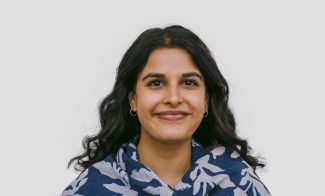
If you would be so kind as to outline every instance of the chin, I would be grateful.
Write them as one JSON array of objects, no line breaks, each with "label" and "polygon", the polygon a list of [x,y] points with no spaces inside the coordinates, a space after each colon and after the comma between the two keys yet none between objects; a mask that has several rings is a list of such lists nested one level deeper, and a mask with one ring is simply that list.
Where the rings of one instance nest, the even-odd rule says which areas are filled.
[{"label": "chin", "polygon": [[167,131],[162,131],[157,134],[154,136],[156,140],[167,142],[178,142],[186,140],[191,139],[192,135],[192,133],[185,132],[181,132],[178,130],[179,131],[174,130],[171,130]]}]

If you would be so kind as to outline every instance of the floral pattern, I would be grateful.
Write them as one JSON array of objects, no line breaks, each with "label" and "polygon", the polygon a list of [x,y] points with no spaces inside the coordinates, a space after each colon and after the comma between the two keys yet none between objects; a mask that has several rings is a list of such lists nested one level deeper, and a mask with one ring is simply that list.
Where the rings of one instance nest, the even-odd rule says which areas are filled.
[{"label": "floral pattern", "polygon": [[218,146],[209,151],[204,148],[194,139],[192,141],[192,166],[185,174],[175,187],[171,187],[160,179],[152,170],[139,162],[136,147],[137,138],[135,138],[129,143],[121,146],[116,155],[109,155],[104,160],[94,164],[80,174],[78,178],[69,185],[63,192],[61,196],[89,196],[112,195],[138,196],[147,195],[176,196],[186,196],[190,195],[201,196],[209,195],[228,196],[269,196],[271,195],[254,171],[243,159],[239,154],[229,147]]}]

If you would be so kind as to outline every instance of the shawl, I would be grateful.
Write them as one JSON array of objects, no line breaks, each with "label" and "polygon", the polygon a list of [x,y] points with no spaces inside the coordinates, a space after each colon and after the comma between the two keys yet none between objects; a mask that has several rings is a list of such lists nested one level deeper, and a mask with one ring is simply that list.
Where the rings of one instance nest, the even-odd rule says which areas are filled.
[{"label": "shawl", "polygon": [[164,182],[149,168],[138,161],[139,159],[136,148],[136,140],[135,138],[128,143],[121,145],[116,154],[110,154],[103,160],[92,165],[82,172],[63,192],[61,196],[92,196],[111,195],[140,196],[151,195],[174,196],[187,196],[191,195],[196,196],[214,195],[223,196],[269,196],[271,195],[254,171],[243,159],[239,154],[229,147],[221,146],[217,146],[208,151],[194,139],[192,139],[192,165],[174,188]]}]

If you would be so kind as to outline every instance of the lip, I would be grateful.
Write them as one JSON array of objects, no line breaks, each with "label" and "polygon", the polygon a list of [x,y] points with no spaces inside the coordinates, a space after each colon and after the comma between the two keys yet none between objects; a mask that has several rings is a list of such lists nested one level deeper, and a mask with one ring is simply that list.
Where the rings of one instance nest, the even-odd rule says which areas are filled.
[{"label": "lip", "polygon": [[155,114],[159,117],[158,118],[170,121],[174,121],[179,120],[186,118],[189,114],[188,112],[182,111],[162,111],[164,112],[159,112]]}]

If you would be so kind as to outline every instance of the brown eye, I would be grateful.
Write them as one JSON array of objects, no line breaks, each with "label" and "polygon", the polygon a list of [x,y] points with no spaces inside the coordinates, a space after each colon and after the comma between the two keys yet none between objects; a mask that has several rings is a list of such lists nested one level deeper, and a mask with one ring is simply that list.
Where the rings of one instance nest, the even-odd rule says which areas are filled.
[{"label": "brown eye", "polygon": [[149,82],[148,85],[149,86],[157,87],[165,85],[164,84],[162,80],[153,80]]},{"label": "brown eye", "polygon": [[194,80],[185,80],[184,83],[185,85],[190,86],[198,86],[198,82]]}]

